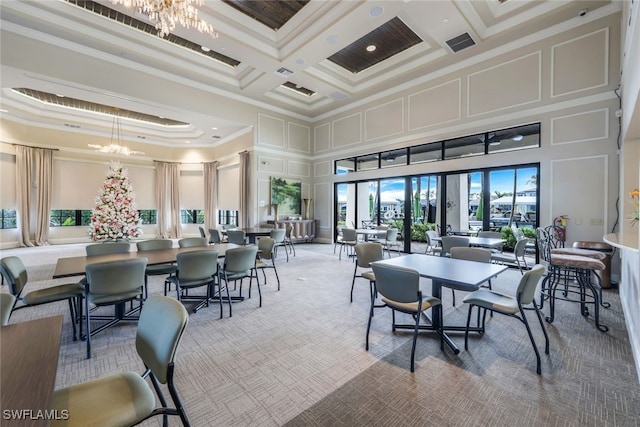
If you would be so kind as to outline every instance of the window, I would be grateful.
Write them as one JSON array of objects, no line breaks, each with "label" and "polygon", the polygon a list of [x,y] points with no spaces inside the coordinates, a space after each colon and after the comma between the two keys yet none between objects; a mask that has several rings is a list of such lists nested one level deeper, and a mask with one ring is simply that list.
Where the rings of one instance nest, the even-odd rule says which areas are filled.
[{"label": "window", "polygon": [[139,210],[139,214],[142,221],[142,224],[156,224],[157,222],[157,211],[155,210]]},{"label": "window", "polygon": [[50,227],[69,226],[88,226],[91,222],[91,210],[50,210]]},{"label": "window", "polygon": [[6,229],[17,228],[16,210],[12,209],[0,209],[1,228]]},{"label": "window", "polygon": [[407,165],[407,149],[409,156],[409,164],[455,159],[470,156],[478,156],[501,152],[540,147],[540,122],[516,127],[470,135],[443,141],[434,142],[403,148],[336,160],[334,174],[339,175],[359,171]]},{"label": "window", "polygon": [[218,224],[223,225],[238,225],[238,210],[218,210]]},{"label": "window", "polygon": [[192,209],[194,210],[181,210],[181,224],[204,224],[204,210]]}]

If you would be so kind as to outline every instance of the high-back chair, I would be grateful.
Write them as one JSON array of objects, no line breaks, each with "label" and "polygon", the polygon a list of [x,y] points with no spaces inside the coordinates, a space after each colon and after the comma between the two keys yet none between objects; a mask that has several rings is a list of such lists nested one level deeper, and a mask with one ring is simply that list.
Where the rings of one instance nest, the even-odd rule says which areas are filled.
[{"label": "high-back chair", "polygon": [[[84,291],[86,330],[87,358],[91,358],[91,336],[98,333],[122,320],[139,320],[133,314],[142,308],[144,283],[147,258],[133,258],[135,259],[119,260],[89,264],[85,267],[86,277],[86,283]],[[91,329],[92,314],[91,303],[96,308],[106,306],[116,306],[116,316],[93,316],[93,320],[108,320],[96,329]],[[123,303],[136,301],[140,304],[125,313]]]},{"label": "high-back chair", "polygon": [[[0,261],[0,272],[8,285],[9,292],[13,297],[13,302],[6,315],[7,321],[12,311],[16,310],[61,301],[68,301],[71,322],[73,330],[73,341],[77,340],[77,335],[76,324],[80,318],[81,308],[81,300],[83,296],[84,286],[79,283],[73,283],[61,284],[28,292],[24,295],[21,295],[28,283],[28,274],[25,266],[20,258],[15,256],[4,257]],[[3,305],[3,318],[5,315],[5,306],[11,298],[4,296]]]},{"label": "high-back chair", "polygon": [[228,242],[233,244],[242,245],[246,245],[246,234],[244,230],[228,230],[227,233]]},{"label": "high-back chair", "polygon": [[207,238],[201,237],[192,237],[188,238],[183,238],[178,241],[179,247],[181,248],[204,247],[208,246],[208,242]]},{"label": "high-back chair", "polygon": [[[244,278],[249,278],[249,298],[251,295],[251,289],[253,276],[252,271],[255,270],[258,247],[255,245],[247,245],[242,247],[229,249],[225,253],[225,259],[223,268],[220,274],[220,279],[224,281],[227,288],[232,280],[234,284],[240,279],[240,285],[239,296],[242,297],[242,282]],[[257,282],[259,295],[259,304],[261,307],[261,292],[258,280]],[[231,316],[231,306],[230,308],[230,318]],[[257,278],[257,274],[254,276]]]},{"label": "high-back chair", "polygon": [[[353,292],[356,278],[363,278],[369,281],[371,298],[375,297],[375,290],[374,286],[375,280],[375,276],[370,265],[373,262],[382,260],[384,256],[384,250],[382,244],[375,242],[362,242],[356,244],[354,248],[356,255],[356,262],[354,270],[350,295],[350,302],[353,302]],[[365,271],[361,271],[358,275],[358,269],[366,269]]]},{"label": "high-back chair", "polygon": [[545,337],[545,354],[549,354],[549,338],[543,322],[539,307],[534,298],[537,286],[545,270],[544,266],[540,265],[536,265],[522,276],[514,295],[502,293],[484,288],[482,288],[467,295],[463,301],[469,305],[465,335],[465,349],[468,350],[468,337],[471,314],[473,307],[484,310],[481,329],[484,336],[485,330],[486,310],[516,318],[525,325],[530,340],[536,355],[537,363],[537,373],[541,375],[541,361],[539,352],[528,321],[525,312],[528,309],[534,309]]},{"label": "high-back chair", "polygon": [[[165,282],[165,296],[168,283],[175,284],[177,299],[181,301],[195,301],[199,303],[192,310],[195,313],[204,306],[208,307],[211,300],[216,295],[215,287],[220,285],[219,278],[218,258],[219,252],[215,250],[203,250],[180,253],[176,256],[177,265],[177,270],[176,274],[167,278]],[[202,287],[206,288],[205,295],[194,295],[189,291]],[[219,289],[218,293],[220,308],[220,318],[223,318],[223,307],[221,290]],[[230,307],[231,302],[228,290],[227,291],[227,299]]]},{"label": "high-back chair", "polygon": [[[487,263],[491,263],[492,257],[492,252],[487,249],[475,247],[452,247],[450,251],[450,257],[455,259],[459,259],[477,262]],[[455,306],[455,292],[452,287],[452,305]],[[492,288],[491,284],[491,280],[488,280],[488,286],[490,290]]]},{"label": "high-back chair", "polygon": [[352,256],[353,249],[358,242],[357,237],[357,233],[355,229],[351,228],[343,228],[342,233],[343,237],[340,243],[339,259],[341,259],[341,256],[343,248],[347,248],[346,252],[348,256]]},{"label": "high-back chair", "polygon": [[204,228],[201,226],[197,227],[199,228],[200,237],[207,238],[206,232]]},{"label": "high-back chair", "polygon": [[16,299],[13,295],[9,293],[4,292],[0,294],[0,326],[4,326],[7,325],[15,303]]},{"label": "high-back chair", "polygon": [[[384,265],[373,263],[372,267],[376,280],[376,291],[382,298],[383,305],[392,309],[392,329],[395,333],[396,324],[395,319],[395,311],[409,314],[415,319],[415,324],[411,354],[411,372],[414,372],[414,358],[420,320],[423,312],[434,306],[441,304],[440,300],[432,296],[423,296],[419,286],[420,278],[419,273],[415,270],[397,266]],[[369,333],[373,316],[374,300],[372,297],[366,335],[366,350],[369,350]],[[442,334],[439,333],[441,340],[441,348],[443,347]]]},{"label": "high-back chair", "polygon": [[209,243],[212,244],[217,244],[222,243],[223,240],[220,233],[218,229],[212,228],[213,229],[209,229],[209,235],[210,235],[209,239]]},{"label": "high-back chair", "polygon": [[492,261],[496,263],[503,264],[516,264],[518,267],[521,274],[524,274],[523,268],[528,270],[527,260],[526,262],[525,253],[527,246],[529,243],[529,239],[523,238],[516,242],[513,253],[506,252],[496,253],[492,253]]},{"label": "high-back chair", "polygon": [[277,257],[278,247],[284,247],[285,252],[287,261],[289,260],[289,256],[285,241],[286,235],[286,229],[282,228],[275,228],[270,231],[270,238],[274,239],[275,242],[274,253]]},{"label": "high-back chair", "polygon": [[[168,415],[179,416],[184,427],[190,425],[187,415],[176,389],[174,381],[175,362],[177,351],[188,321],[188,315],[183,305],[174,299],[161,296],[150,296],[141,312],[138,324],[135,343],[137,352],[145,367],[145,372],[141,375],[135,372],[123,372],[56,390],[53,395],[52,409],[59,414],[68,411],[69,417],[57,417],[51,425],[57,427],[135,425],[153,416],[162,415],[166,425]],[[175,408],[168,408],[159,383],[166,384]],[[161,406],[156,408],[156,398],[154,389]],[[146,380],[147,376],[151,380],[152,388]]]},{"label": "high-back chair", "polygon": [[469,247],[469,238],[462,236],[451,236],[447,235],[441,237],[441,246],[442,244],[441,256],[449,256],[451,248],[456,247]]},{"label": "high-back chair", "polygon": [[256,269],[261,270],[266,284],[267,281],[265,269],[273,269],[277,281],[278,289],[280,291],[280,282],[275,263],[275,254],[274,250],[277,241],[270,237],[263,237],[258,240],[258,250],[256,262]]},{"label": "high-back chair", "polygon": [[426,254],[436,255],[440,255],[442,250],[441,245],[440,247],[440,242],[436,240],[439,236],[435,230],[427,230],[425,234],[427,241],[427,247],[425,251]]},{"label": "high-back chair", "polygon": [[[144,290],[145,294],[145,298],[148,297],[148,277],[161,275],[166,276],[174,275],[176,273],[177,267],[175,263],[165,263],[163,264],[147,265],[145,272],[145,285]],[[159,250],[164,250],[173,248],[173,241],[169,239],[152,239],[150,240],[140,241],[136,243],[137,249],[140,253],[148,251]]]},{"label": "high-back chair", "polygon": [[92,256],[112,254],[123,253],[127,253],[131,251],[131,244],[127,242],[102,242],[104,243],[99,243],[87,245],[85,249],[87,256]]}]

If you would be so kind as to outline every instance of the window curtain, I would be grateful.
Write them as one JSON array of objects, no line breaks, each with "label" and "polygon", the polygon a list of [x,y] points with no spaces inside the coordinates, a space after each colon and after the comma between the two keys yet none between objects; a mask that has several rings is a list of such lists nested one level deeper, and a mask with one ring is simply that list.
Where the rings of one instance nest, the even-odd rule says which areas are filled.
[{"label": "window curtain", "polygon": [[240,179],[239,188],[240,193],[239,196],[239,225],[244,228],[249,227],[248,202],[249,198],[249,152],[245,151],[240,153],[239,154],[239,181]]},{"label": "window curtain", "polygon": [[30,147],[20,146],[16,146],[16,198],[17,208],[18,244],[22,247],[29,247],[34,246],[30,239],[30,215],[32,203],[31,199],[33,182],[33,171],[34,167],[33,154],[33,149]]},{"label": "window curtain", "polygon": [[[158,208],[157,222],[158,230],[158,236],[161,238],[182,238],[180,218],[179,189],[179,164],[175,163],[161,162],[156,162],[156,197]],[[168,215],[171,222],[167,223]],[[168,203],[170,207],[169,212],[167,208]]]},{"label": "window curtain", "polygon": [[217,197],[217,170],[218,162],[210,162],[204,164],[204,223],[206,230],[216,228]]},{"label": "window curtain", "polygon": [[[36,214],[35,222],[36,230],[34,237],[35,244],[40,245],[48,245],[50,210],[51,195],[52,189],[53,150],[21,146],[16,146],[16,194],[18,214],[18,242],[21,247],[31,247],[35,245],[31,239],[31,223],[32,213]],[[36,188],[36,199],[34,205],[32,189]]]}]

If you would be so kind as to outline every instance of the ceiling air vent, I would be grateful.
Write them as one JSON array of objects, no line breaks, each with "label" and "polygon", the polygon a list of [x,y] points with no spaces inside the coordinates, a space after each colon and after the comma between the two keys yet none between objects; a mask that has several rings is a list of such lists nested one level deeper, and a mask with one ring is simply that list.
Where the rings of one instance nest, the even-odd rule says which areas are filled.
[{"label": "ceiling air vent", "polygon": [[462,34],[445,42],[453,52],[456,53],[464,49],[476,44],[475,42],[468,33]]},{"label": "ceiling air vent", "polygon": [[287,78],[293,74],[293,71],[290,70],[283,67],[282,67],[275,71],[275,74],[285,78]]}]

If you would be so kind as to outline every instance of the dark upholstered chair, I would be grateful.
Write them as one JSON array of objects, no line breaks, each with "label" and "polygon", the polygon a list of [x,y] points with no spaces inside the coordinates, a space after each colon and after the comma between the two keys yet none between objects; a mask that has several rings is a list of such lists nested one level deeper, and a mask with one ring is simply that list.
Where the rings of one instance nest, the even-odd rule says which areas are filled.
[{"label": "dark upholstered chair", "polygon": [[180,248],[203,247],[209,246],[208,245],[208,241],[206,238],[200,237],[192,237],[190,238],[184,238],[179,240],[178,243]]}]

